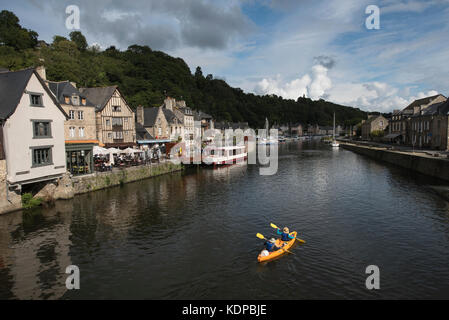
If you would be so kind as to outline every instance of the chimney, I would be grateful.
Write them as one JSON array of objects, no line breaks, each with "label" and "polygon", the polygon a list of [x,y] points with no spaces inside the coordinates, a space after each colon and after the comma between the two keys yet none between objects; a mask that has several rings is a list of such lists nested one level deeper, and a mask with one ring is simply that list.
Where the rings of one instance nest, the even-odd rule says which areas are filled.
[{"label": "chimney", "polygon": [[36,71],[39,75],[44,81],[47,80],[46,77],[46,70],[44,66],[42,65],[43,66],[38,66],[36,69]]},{"label": "chimney", "polygon": [[173,111],[173,107],[175,103],[175,99],[170,97],[168,97],[164,100],[165,108],[172,111]]},{"label": "chimney", "polygon": [[142,125],[144,125],[144,110],[143,106],[139,105],[136,110],[137,122],[141,124]]}]

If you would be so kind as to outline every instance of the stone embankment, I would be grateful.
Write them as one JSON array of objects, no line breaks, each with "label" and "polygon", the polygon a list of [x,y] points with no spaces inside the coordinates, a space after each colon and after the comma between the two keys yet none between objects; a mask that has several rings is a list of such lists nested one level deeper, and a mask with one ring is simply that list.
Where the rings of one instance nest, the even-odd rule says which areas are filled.
[{"label": "stone embankment", "polygon": [[390,150],[386,148],[381,147],[365,146],[342,142],[341,141],[340,146],[356,153],[364,155],[379,161],[383,161],[392,164],[426,175],[438,178],[449,182],[449,158],[437,157],[423,153],[417,153],[394,150]]},{"label": "stone embankment", "polygon": [[[115,169],[111,171],[103,172],[94,172],[96,173],[80,176],[73,176],[66,174],[60,179],[47,182],[34,197],[42,199],[45,204],[57,200],[71,199],[76,195],[99,190],[161,175],[182,170],[182,165],[169,162],[162,162],[164,163],[124,168],[119,170]],[[11,192],[7,186],[5,161],[0,161],[0,214],[17,210],[22,209],[22,202],[20,192],[16,190]]]}]

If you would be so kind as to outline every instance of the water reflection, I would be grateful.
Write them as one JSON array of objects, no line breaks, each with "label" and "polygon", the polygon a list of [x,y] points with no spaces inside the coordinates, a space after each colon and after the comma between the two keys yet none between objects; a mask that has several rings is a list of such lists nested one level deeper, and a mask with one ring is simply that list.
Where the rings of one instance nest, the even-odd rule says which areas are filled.
[{"label": "water reflection", "polygon": [[[428,185],[442,184],[436,180],[410,174],[402,169],[376,162],[343,149],[335,150],[316,141],[300,142],[279,145],[279,170],[275,176],[259,176],[259,167],[252,165],[238,165],[215,170],[193,168],[186,171],[79,196],[72,200],[57,202],[54,207],[0,216],[0,298],[39,299],[113,299],[118,298],[183,299],[277,299],[281,291],[290,298],[449,298],[444,279],[449,279],[449,208],[448,203],[429,190]],[[293,254],[264,265],[258,264],[256,259],[264,242],[254,236],[258,231],[268,237],[276,235],[269,222],[296,230],[308,243],[292,247]],[[381,292],[369,292],[364,288],[365,269],[368,264],[378,264],[382,273]],[[71,264],[79,266],[81,274],[81,291],[65,290],[65,267]]]}]

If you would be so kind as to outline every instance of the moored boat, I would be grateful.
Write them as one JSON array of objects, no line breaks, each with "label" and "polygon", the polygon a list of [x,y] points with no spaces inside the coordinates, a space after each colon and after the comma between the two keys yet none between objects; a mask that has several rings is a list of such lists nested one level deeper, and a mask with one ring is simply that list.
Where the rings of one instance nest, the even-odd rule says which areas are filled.
[{"label": "moored boat", "polygon": [[246,146],[231,146],[215,147],[217,146],[204,150],[208,152],[203,153],[203,163],[214,166],[221,165],[230,165],[238,163],[244,163],[247,158]]}]

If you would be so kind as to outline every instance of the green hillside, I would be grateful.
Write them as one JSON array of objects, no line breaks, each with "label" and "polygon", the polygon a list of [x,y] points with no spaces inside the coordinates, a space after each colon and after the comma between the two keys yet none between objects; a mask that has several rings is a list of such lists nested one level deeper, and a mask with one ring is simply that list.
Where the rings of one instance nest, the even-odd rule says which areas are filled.
[{"label": "green hillside", "polygon": [[0,67],[16,70],[44,64],[47,70],[47,78],[54,81],[67,80],[74,81],[80,86],[93,86],[118,85],[129,103],[134,108],[139,105],[148,106],[160,106],[166,94],[173,97],[186,100],[189,107],[209,113],[218,120],[233,121],[247,121],[252,127],[262,127],[266,117],[273,123],[292,123],[296,122],[325,125],[331,125],[335,110],[337,123],[343,125],[355,124],[366,118],[366,113],[358,109],[334,104],[323,100],[315,101],[305,98],[300,98],[296,101],[274,96],[260,96],[244,92],[238,88],[232,88],[224,80],[214,79],[213,75],[203,75],[199,66],[193,75],[187,64],[180,58],[174,58],[160,51],[155,51],[147,46],[133,45],[122,51],[112,47],[102,51],[95,47],[89,47],[83,35],[79,32],[72,32],[69,39],[59,36],[55,36],[52,43],[47,45],[42,41],[38,41],[38,34],[34,31],[22,28],[17,17],[11,12],[3,10],[0,14]]}]

